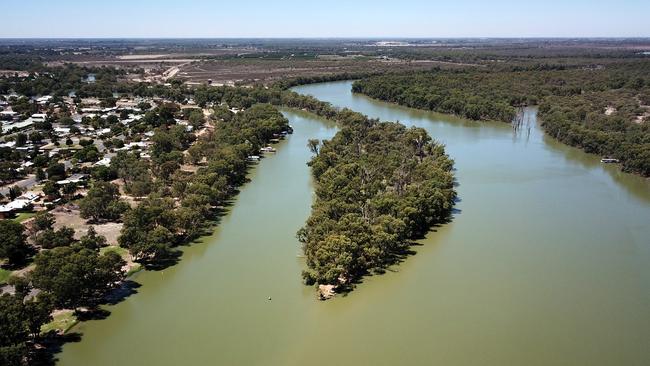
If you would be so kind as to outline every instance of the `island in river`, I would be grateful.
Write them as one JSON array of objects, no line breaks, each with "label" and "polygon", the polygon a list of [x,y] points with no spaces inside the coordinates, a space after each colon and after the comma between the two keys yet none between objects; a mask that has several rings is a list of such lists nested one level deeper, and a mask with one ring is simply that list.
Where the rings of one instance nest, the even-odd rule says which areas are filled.
[{"label": "island in river", "polygon": [[[474,122],[376,101],[350,92],[352,82],[337,82],[293,88],[298,92],[384,120],[398,120],[408,126],[422,127],[444,145],[455,161],[458,197],[452,220],[418,242],[417,253],[383,275],[365,278],[358,291],[330,302],[317,302],[311,288],[302,285],[299,276],[305,265],[295,233],[308,218],[314,184],[307,163],[312,157],[306,146],[309,139],[329,139],[336,133],[336,125],[307,113],[283,110],[296,132],[277,146],[277,154],[261,161],[212,236],[184,250],[183,260],[163,273],[146,271],[138,273],[139,294],[108,308],[112,315],[105,320],[80,323],[74,330],[85,334],[81,342],[66,344],[58,358],[61,365],[106,365],[139,363],[165,365],[184,363],[206,364],[313,365],[401,364],[494,365],[512,364],[545,365],[561,363],[598,365],[650,363],[647,346],[650,335],[650,248],[646,239],[650,236],[650,187],[648,181],[601,164],[598,158],[548,138],[538,126],[534,109],[526,109],[530,128],[515,131],[506,123]],[[337,350],[326,357],[315,357],[325,350]]]},{"label": "island in river", "polygon": [[409,253],[414,240],[421,238],[434,226],[448,221],[456,194],[454,190],[453,162],[446,154],[442,145],[433,141],[424,129],[414,127],[408,128],[396,122],[379,122],[361,114],[343,109],[333,117],[342,128],[331,140],[323,141],[310,139],[308,145],[315,155],[309,163],[315,183],[315,201],[312,207],[312,213],[304,227],[298,231],[298,237],[302,244],[308,268],[302,273],[306,283],[318,285],[321,299],[329,298],[334,290],[349,291],[362,276],[372,272],[381,272],[404,259]]}]

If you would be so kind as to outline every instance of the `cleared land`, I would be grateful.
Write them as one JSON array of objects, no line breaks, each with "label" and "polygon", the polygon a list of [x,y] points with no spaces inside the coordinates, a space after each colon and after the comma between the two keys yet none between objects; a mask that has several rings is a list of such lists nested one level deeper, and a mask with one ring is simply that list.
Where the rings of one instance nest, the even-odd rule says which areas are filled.
[{"label": "cleared land", "polygon": [[117,238],[123,225],[122,223],[114,223],[112,222],[100,224],[95,224],[91,225],[87,223],[85,219],[81,218],[78,207],[74,205],[66,205],[64,206],[60,206],[51,211],[56,220],[54,225],[55,229],[59,229],[64,226],[70,227],[75,230],[75,239],[79,239],[86,234],[89,227],[93,226],[98,234],[106,237],[108,245],[117,245]]},{"label": "cleared land", "polygon": [[268,83],[285,78],[308,77],[349,73],[387,72],[409,70],[427,70],[437,66],[447,66],[444,62],[421,60],[416,62],[403,60],[388,60],[372,58],[357,59],[353,58],[339,58],[337,59],[316,59],[312,60],[294,59],[235,59],[198,61],[182,66],[176,77],[191,82],[205,82],[210,79],[215,84],[241,83],[245,84],[254,81]]}]

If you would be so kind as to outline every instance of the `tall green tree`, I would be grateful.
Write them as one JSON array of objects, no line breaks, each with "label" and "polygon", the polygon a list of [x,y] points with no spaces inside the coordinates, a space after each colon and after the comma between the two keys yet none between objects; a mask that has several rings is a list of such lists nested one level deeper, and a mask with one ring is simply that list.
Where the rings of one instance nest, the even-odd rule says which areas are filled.
[{"label": "tall green tree", "polygon": [[124,260],[116,253],[110,252],[100,255],[98,251],[76,246],[57,248],[39,253],[36,257],[34,262],[36,266],[32,274],[32,279],[34,286],[52,295],[52,299],[57,307],[66,308],[93,307],[100,303],[108,291],[115,288],[124,277],[124,272],[122,268],[125,264]]},{"label": "tall green tree", "polygon": [[28,257],[32,253],[32,248],[27,244],[26,240],[25,229],[23,225],[12,220],[0,220],[0,258],[4,258],[12,265],[21,265],[25,263]]},{"label": "tall green tree", "polygon": [[79,201],[80,213],[82,218],[90,219],[94,222],[98,222],[101,220],[117,220],[129,207],[128,203],[120,200],[120,196],[119,189],[116,185],[109,182],[101,181],[93,181],[87,195]]}]

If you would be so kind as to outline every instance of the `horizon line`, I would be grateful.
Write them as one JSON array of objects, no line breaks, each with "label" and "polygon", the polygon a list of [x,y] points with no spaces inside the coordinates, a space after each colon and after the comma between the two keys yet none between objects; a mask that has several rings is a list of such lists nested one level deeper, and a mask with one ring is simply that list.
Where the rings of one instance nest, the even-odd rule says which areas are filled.
[{"label": "horizon line", "polygon": [[372,40],[379,39],[402,40],[436,40],[459,39],[646,39],[650,40],[650,35],[648,36],[269,36],[172,36],[168,37],[162,36],[67,36],[45,37],[38,36],[16,37],[8,37],[0,36],[0,40],[82,40],[105,39],[157,39],[161,40],[188,39],[322,39],[346,39],[350,40],[365,39]]}]

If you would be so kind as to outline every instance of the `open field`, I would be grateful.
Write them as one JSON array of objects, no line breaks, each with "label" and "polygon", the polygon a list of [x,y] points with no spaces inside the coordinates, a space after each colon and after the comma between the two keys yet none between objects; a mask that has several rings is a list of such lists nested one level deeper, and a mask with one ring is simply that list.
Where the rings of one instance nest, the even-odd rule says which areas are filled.
[{"label": "open field", "polygon": [[416,62],[401,60],[388,60],[369,58],[356,59],[348,58],[340,58],[338,59],[316,59],[312,60],[296,59],[242,59],[210,60],[193,62],[182,67],[176,77],[189,82],[205,82],[212,79],[213,84],[224,84],[241,83],[245,84],[254,81],[258,81],[266,84],[275,81],[286,78],[307,77],[331,75],[345,73],[352,73],[391,72],[409,70],[426,70],[436,66],[448,66],[443,63],[436,61],[421,60]]},{"label": "open field", "polygon": [[[594,64],[605,65],[615,59],[639,57],[650,49],[650,42],[646,39],[522,39],[518,38],[496,39],[485,38],[449,39],[439,38],[390,41],[379,39],[191,39],[177,40],[155,39],[58,41],[54,43],[43,40],[33,42],[44,49],[31,57],[49,66],[59,66],[70,63],[86,67],[107,66],[139,71],[129,73],[126,80],[162,82],[175,78],[194,83],[204,83],[210,80],[215,84],[249,84],[256,81],[266,84],[285,78],[322,76],[345,73],[351,74],[425,70],[434,67],[448,68],[480,66],[501,67],[505,65],[527,67],[542,64],[563,65],[569,67]],[[18,56],[17,60],[0,63],[0,69],[10,70],[13,65],[22,65]],[[3,47],[20,50],[21,45],[9,42]]]},{"label": "open field", "polygon": [[98,234],[106,237],[108,245],[117,245],[117,238],[122,227],[122,223],[111,223],[95,224],[91,225],[87,224],[85,219],[81,218],[77,206],[71,205],[58,207],[51,211],[56,220],[54,227],[59,230],[62,226],[72,227],[75,231],[75,239],[78,239],[85,235],[89,227],[93,226]]}]

